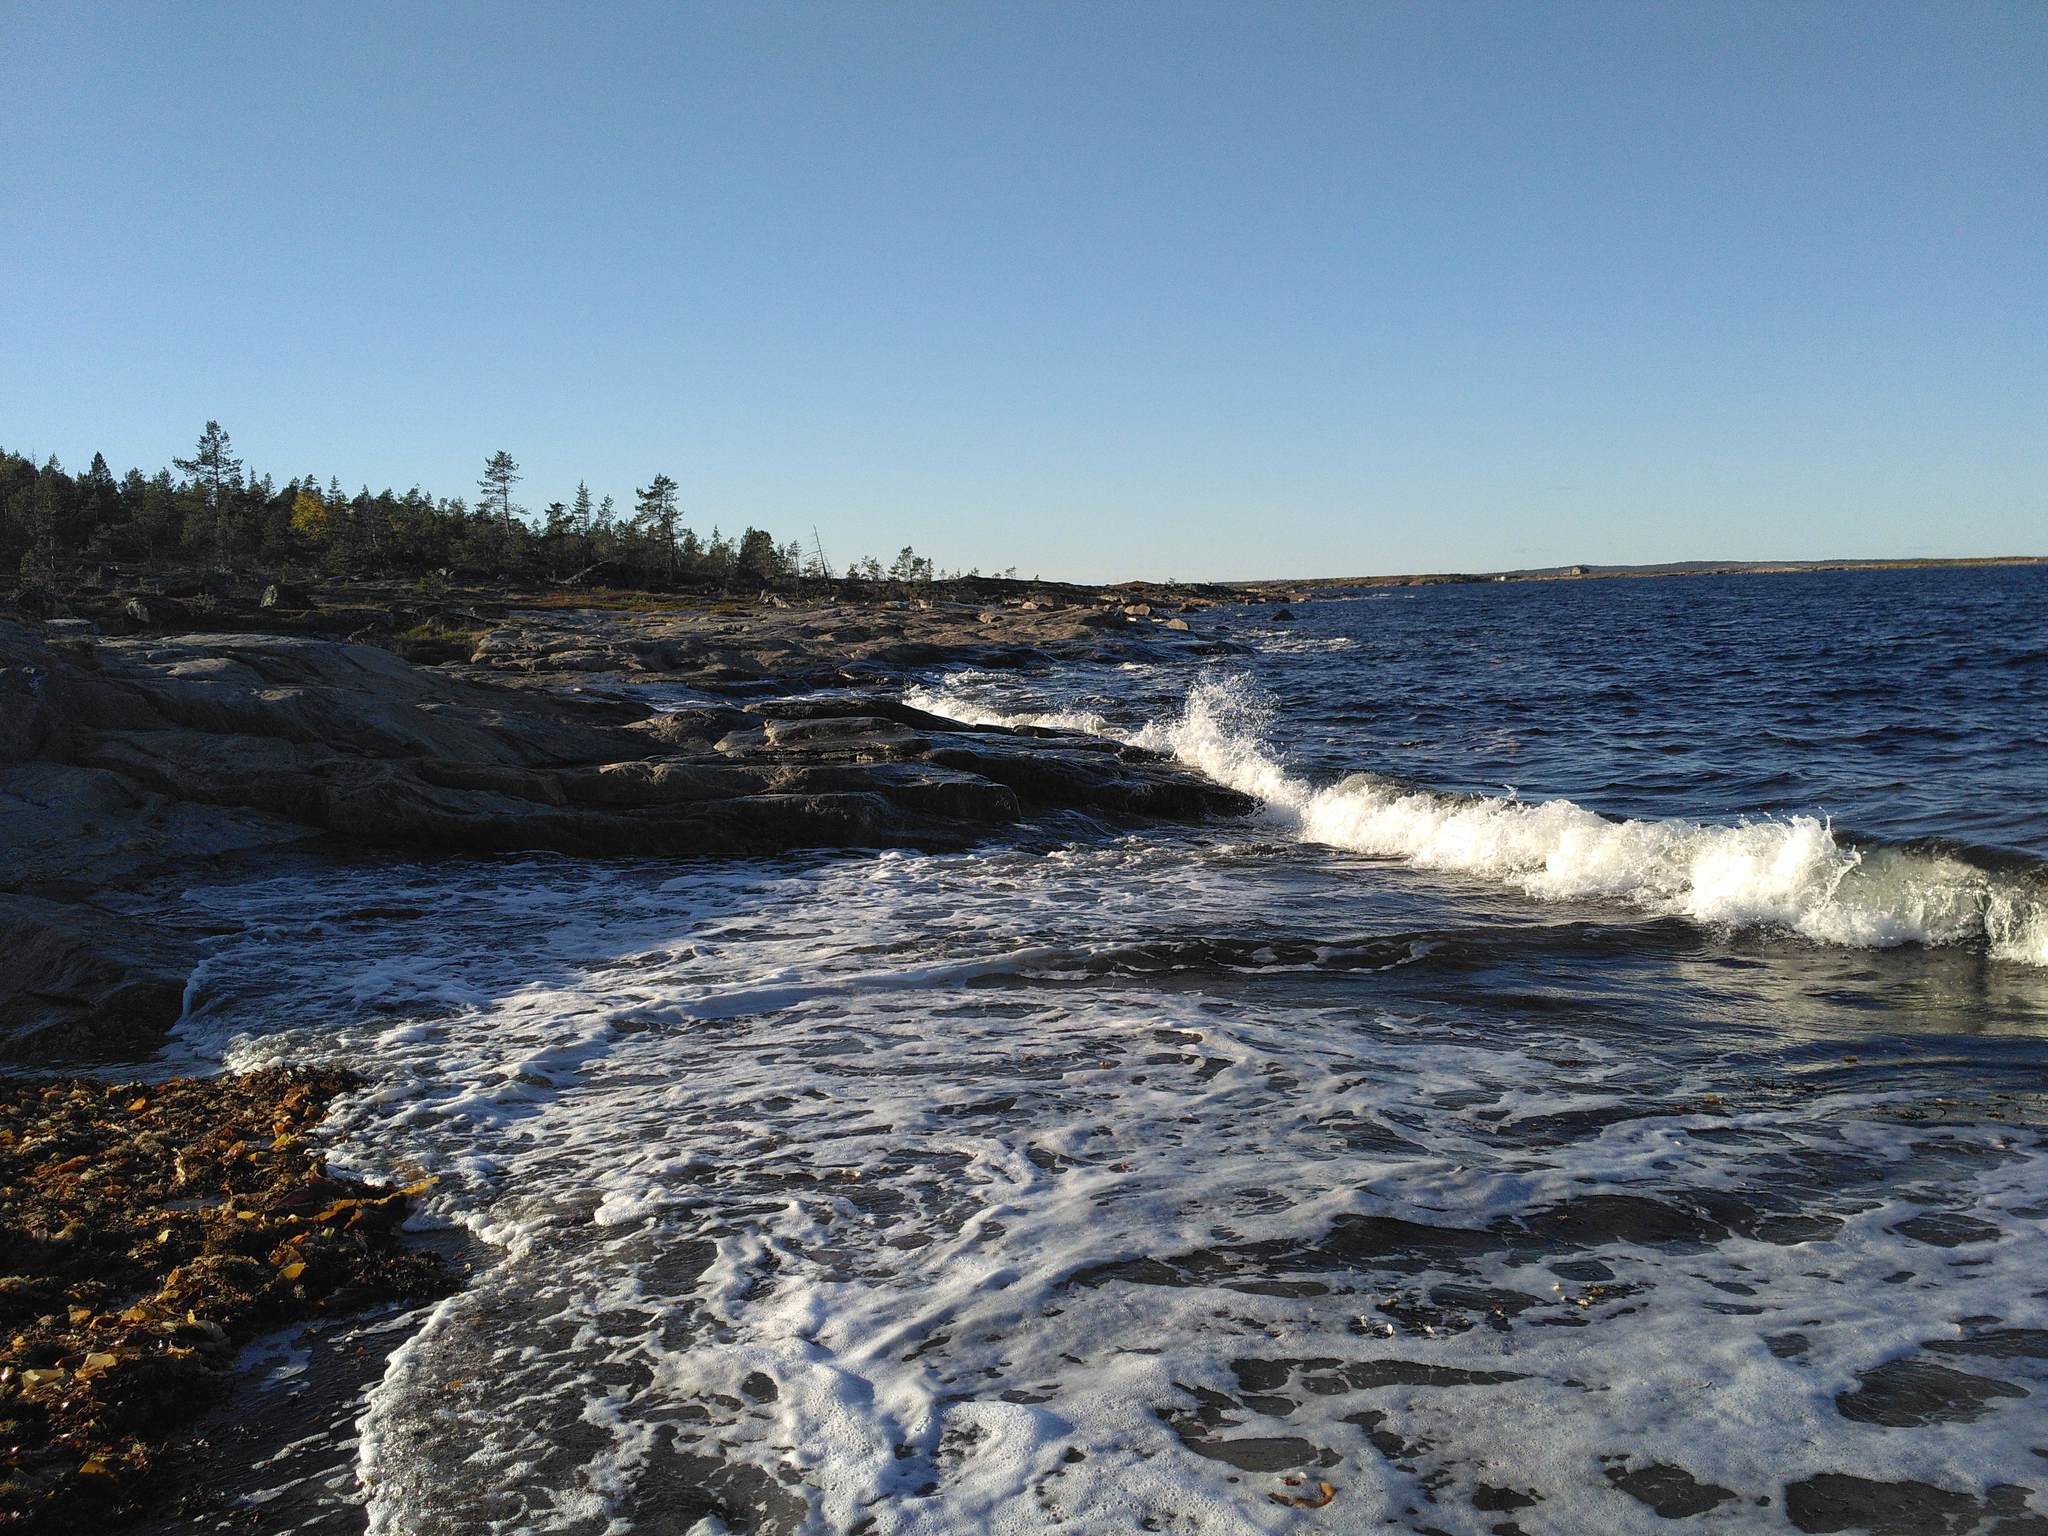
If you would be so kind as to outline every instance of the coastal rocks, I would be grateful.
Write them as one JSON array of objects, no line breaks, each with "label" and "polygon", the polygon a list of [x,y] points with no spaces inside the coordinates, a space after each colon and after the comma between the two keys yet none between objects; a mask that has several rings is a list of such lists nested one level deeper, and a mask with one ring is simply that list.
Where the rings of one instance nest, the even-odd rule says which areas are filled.
[{"label": "coastal rocks", "polygon": [[161,628],[182,623],[189,619],[190,611],[183,602],[173,598],[145,592],[129,598],[123,605],[123,613],[131,623],[149,629]]},{"label": "coastal rocks", "polygon": [[57,601],[46,588],[35,585],[24,585],[16,591],[12,599],[12,609],[21,618],[30,622],[42,622],[59,609]]},{"label": "coastal rocks", "polygon": [[1152,659],[1211,652],[1219,642],[1196,643],[1185,625],[1151,623],[1155,608],[1147,603],[1102,608],[1002,607],[927,601],[923,606],[703,609],[632,613],[561,609],[519,611],[482,636],[469,659],[473,669],[502,680],[557,685],[590,682],[600,673],[637,681],[660,680],[709,690],[744,694],[772,681],[787,688],[837,686],[851,673],[877,681],[900,678],[915,669],[948,662],[993,669],[1039,665],[1050,661]]},{"label": "coastal rocks", "polygon": [[304,840],[309,829],[261,812],[175,799],[148,789],[123,774],[56,760],[0,764],[0,887],[56,889],[89,888],[131,878],[154,867],[218,858]]},{"label": "coastal rocks", "polygon": [[141,922],[83,904],[50,901],[19,894],[0,894],[0,948],[8,962],[0,972],[0,1060],[115,1059],[148,1049],[180,1015],[187,980],[199,956],[194,943]]},{"label": "coastal rocks", "polygon": [[55,727],[55,713],[47,696],[51,686],[49,668],[31,663],[0,667],[0,763],[20,762],[41,755]]},{"label": "coastal rocks", "polygon": [[[958,847],[1037,810],[1181,818],[1244,814],[1252,803],[1144,751],[1068,732],[969,726],[916,710],[885,694],[775,699],[654,714],[629,700],[510,688],[409,664],[381,648],[299,636],[188,634],[45,644],[23,627],[0,622],[0,885],[17,889],[0,930],[18,957],[10,992],[0,993],[0,1032],[12,1052],[101,1056],[144,1046],[175,1019],[194,957],[189,947],[101,910],[57,900],[170,865],[323,837],[420,853],[548,850],[589,857],[762,853],[809,847]],[[582,629],[585,644],[670,646],[674,639]]]}]

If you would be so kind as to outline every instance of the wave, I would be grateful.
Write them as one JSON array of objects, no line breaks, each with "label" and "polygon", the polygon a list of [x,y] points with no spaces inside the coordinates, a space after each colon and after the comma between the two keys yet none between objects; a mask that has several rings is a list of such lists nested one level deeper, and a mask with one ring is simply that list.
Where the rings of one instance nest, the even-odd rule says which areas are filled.
[{"label": "wave", "polygon": [[1563,799],[1533,802],[1510,796],[1456,795],[1359,773],[1320,787],[1294,774],[1269,743],[1273,725],[1271,703],[1245,678],[1198,681],[1178,715],[1123,733],[1092,712],[1004,715],[950,681],[910,690],[906,700],[920,709],[977,724],[1035,725],[1084,730],[1159,750],[1220,783],[1250,794],[1300,840],[1397,860],[1416,868],[1486,877],[1537,900],[1612,900],[1714,926],[1779,928],[1825,944],[1861,947],[1978,944],[1992,957],[2048,968],[2048,891],[2038,872],[1998,871],[1941,850],[1855,845],[1818,816],[1766,817],[1731,825],[1681,819],[1621,820]]}]

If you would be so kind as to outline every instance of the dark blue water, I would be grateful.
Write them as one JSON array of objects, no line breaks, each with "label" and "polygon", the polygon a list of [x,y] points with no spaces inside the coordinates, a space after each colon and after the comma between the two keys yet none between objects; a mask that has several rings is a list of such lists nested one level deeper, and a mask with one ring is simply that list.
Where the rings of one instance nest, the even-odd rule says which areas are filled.
[{"label": "dark blue water", "polygon": [[[1290,746],[1305,765],[1337,772],[1363,767],[1442,788],[1489,794],[1511,784],[1528,797],[1568,797],[1618,816],[1732,819],[1748,815],[1818,813],[1871,838],[1944,840],[2048,858],[2048,566],[1465,585],[1375,592],[1357,601],[1298,604],[1291,630],[1301,643],[1349,641],[1341,651],[1261,653],[1250,668],[1276,699]],[[1272,637],[1259,609],[1238,621]]]}]

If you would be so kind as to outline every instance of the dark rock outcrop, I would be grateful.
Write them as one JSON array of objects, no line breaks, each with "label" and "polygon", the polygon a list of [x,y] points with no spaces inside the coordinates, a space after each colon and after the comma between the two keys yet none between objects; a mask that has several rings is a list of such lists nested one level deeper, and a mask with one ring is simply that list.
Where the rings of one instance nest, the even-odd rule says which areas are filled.
[{"label": "dark rock outcrop", "polygon": [[1076,809],[1101,815],[1181,818],[1243,813],[1250,803],[1148,752],[1072,733],[962,726],[881,695],[769,700],[656,713],[627,699],[502,686],[442,669],[416,667],[377,647],[302,636],[187,634],[45,643],[21,626],[0,622],[0,886],[26,891],[13,920],[37,959],[0,1008],[0,1047],[56,1052],[68,1027],[73,1051],[92,1052],[174,1020],[190,953],[103,910],[55,902],[163,867],[320,837],[422,853],[550,850],[585,856],[690,856],[833,846],[958,847],[1040,808]]},{"label": "dark rock outcrop", "polygon": [[190,612],[184,603],[173,597],[145,592],[128,599],[124,606],[124,614],[132,623],[145,628],[160,628],[181,623],[187,620]]},{"label": "dark rock outcrop", "polygon": [[0,973],[0,1058],[27,1061],[67,1058],[114,1059],[148,1050],[180,1015],[187,980],[199,956],[194,942],[139,921],[84,904],[52,901],[18,894],[0,894],[0,949],[8,958]]}]

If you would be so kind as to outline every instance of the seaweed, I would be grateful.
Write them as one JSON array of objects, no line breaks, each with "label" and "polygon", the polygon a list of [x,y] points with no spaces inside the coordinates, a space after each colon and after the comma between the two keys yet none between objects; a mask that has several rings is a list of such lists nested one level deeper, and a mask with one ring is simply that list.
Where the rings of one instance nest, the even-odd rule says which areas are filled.
[{"label": "seaweed", "polygon": [[425,1301],[453,1288],[443,1262],[406,1246],[396,1230],[425,1186],[397,1188],[332,1176],[312,1131],[335,1098],[360,1083],[352,1073],[332,1068],[267,1068],[253,1073],[136,1084],[70,1077],[0,1081],[0,1506],[0,1529],[85,1528],[136,1516],[164,1491],[176,1464],[178,1436],[231,1384],[238,1345],[266,1331],[393,1301]]}]

